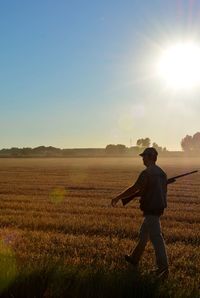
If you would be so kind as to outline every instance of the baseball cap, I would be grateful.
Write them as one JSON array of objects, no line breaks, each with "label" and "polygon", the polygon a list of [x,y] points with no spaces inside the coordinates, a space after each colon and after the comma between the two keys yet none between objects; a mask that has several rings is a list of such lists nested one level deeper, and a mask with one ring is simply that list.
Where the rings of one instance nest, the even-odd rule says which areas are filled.
[{"label": "baseball cap", "polygon": [[138,155],[142,156],[146,155],[151,156],[157,156],[158,154],[157,150],[153,147],[149,147],[147,148],[140,154]]}]

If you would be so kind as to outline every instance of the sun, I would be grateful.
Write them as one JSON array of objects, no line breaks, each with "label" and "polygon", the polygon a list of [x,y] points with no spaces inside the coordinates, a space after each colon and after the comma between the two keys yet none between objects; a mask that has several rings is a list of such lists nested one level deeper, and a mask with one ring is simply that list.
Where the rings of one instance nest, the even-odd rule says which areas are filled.
[{"label": "sun", "polygon": [[168,87],[178,90],[183,89],[190,89],[200,85],[200,45],[190,42],[185,43],[178,43],[171,46],[167,48],[162,52],[158,65],[158,71],[159,77],[162,77],[166,83]]}]

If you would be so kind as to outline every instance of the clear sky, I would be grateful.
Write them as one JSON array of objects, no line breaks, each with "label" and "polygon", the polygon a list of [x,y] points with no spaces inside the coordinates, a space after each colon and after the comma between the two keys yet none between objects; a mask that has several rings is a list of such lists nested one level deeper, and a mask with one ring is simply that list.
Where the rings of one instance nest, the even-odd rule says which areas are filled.
[{"label": "clear sky", "polygon": [[35,147],[41,145],[64,148],[85,147],[104,147],[109,143],[130,145],[131,138],[133,146],[138,138],[148,137],[155,142],[170,149],[180,149],[180,141],[187,134],[193,134],[200,130],[199,112],[200,108],[200,90],[198,86],[190,90],[172,90],[166,87],[164,83],[155,73],[155,67],[162,48],[181,40],[191,40],[200,41],[200,1],[166,0],[103,0],[99,1],[89,0],[33,0],[1,0],[0,5],[0,107],[1,148],[18,147]]}]

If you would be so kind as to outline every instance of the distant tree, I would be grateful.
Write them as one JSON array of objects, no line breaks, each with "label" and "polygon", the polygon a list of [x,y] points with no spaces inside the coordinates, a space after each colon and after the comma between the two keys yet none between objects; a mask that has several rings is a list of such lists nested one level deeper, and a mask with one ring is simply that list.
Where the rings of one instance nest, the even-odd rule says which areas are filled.
[{"label": "distant tree", "polygon": [[193,149],[195,151],[200,151],[200,132],[198,132],[194,134],[192,139]]},{"label": "distant tree", "polygon": [[21,150],[20,149],[16,147],[12,147],[10,150],[10,155],[15,157],[20,156],[20,152]]},{"label": "distant tree", "polygon": [[181,141],[181,146],[183,150],[183,151],[188,152],[192,151],[193,147],[192,142],[193,144],[192,138],[193,140],[192,136],[188,135],[186,135]]},{"label": "distant tree", "polygon": [[54,156],[61,155],[61,150],[60,148],[56,148],[51,146],[46,147],[44,146],[38,146],[40,147],[36,147],[32,149],[33,155],[40,156]]},{"label": "distant tree", "polygon": [[136,143],[137,146],[141,147],[142,145],[142,139],[138,139]]},{"label": "distant tree", "polygon": [[108,145],[107,145],[105,149],[106,153],[111,154],[120,154],[125,153],[127,148],[126,147],[125,145],[121,144],[113,145],[115,144],[110,144]]},{"label": "distant tree", "polygon": [[194,136],[186,135],[181,141],[181,146],[183,150],[183,151],[188,152],[199,152],[200,150],[200,132],[198,132],[193,135]]},{"label": "distant tree", "polygon": [[126,151],[126,146],[122,144],[117,144],[116,147],[117,152],[120,153],[125,153]]},{"label": "distant tree", "polygon": [[151,144],[150,138],[146,137],[148,138],[143,139],[143,146],[146,147],[150,147],[150,142]]},{"label": "distant tree", "polygon": [[159,146],[157,143],[153,142],[152,147],[156,149],[159,153],[162,152],[167,152],[167,148],[165,147]]},{"label": "distant tree", "polygon": [[[156,149],[158,152],[162,152],[163,150],[163,148],[157,144],[158,143],[153,142],[152,147]],[[165,149],[166,149],[166,148],[165,147]]]},{"label": "distant tree", "polygon": [[26,148],[22,148],[20,151],[21,155],[26,156],[27,156],[31,155],[32,149],[27,147]]},{"label": "distant tree", "polygon": [[111,154],[115,152],[115,145],[114,144],[111,144],[107,145],[105,149],[106,153]]},{"label": "distant tree", "polygon": [[37,153],[43,153],[44,152],[46,147],[44,146],[39,146],[32,149],[32,150]]},{"label": "distant tree", "polygon": [[151,138],[140,138],[142,139],[138,139],[136,143],[137,146],[142,147],[149,147],[151,142],[150,139]]},{"label": "distant tree", "polygon": [[157,143],[153,142],[152,145],[153,148],[157,149],[159,147]]}]

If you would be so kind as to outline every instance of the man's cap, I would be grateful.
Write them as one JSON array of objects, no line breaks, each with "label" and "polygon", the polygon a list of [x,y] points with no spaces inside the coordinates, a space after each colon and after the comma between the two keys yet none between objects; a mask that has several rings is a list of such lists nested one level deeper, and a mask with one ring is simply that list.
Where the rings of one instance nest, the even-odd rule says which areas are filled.
[{"label": "man's cap", "polygon": [[158,153],[156,149],[152,147],[150,147],[146,148],[141,154],[138,155],[142,156],[146,155],[151,156],[156,156],[157,158]]}]

